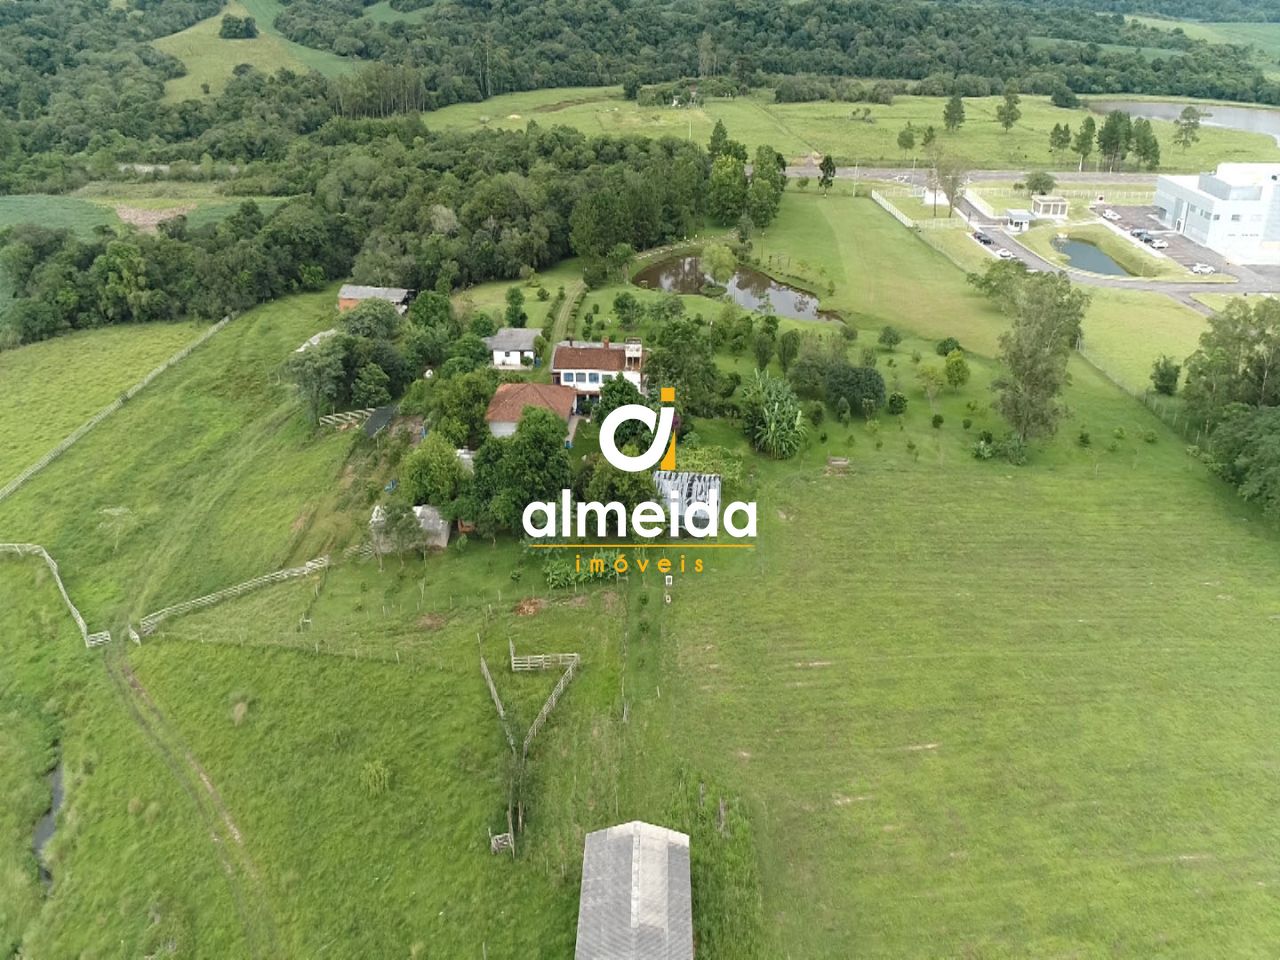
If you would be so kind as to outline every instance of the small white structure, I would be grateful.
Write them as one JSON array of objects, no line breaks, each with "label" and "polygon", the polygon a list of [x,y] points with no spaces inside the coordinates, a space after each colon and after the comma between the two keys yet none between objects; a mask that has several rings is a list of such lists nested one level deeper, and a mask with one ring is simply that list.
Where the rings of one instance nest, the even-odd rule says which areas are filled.
[{"label": "small white structure", "polygon": [[1066,198],[1060,196],[1038,195],[1032,197],[1032,214],[1035,219],[1066,220],[1069,212],[1069,204]]},{"label": "small white structure", "polygon": [[[451,523],[444,519],[438,508],[428,505],[419,505],[412,508],[422,534],[421,544],[432,549],[443,549],[447,547],[450,539]],[[382,505],[376,505],[373,510],[369,524],[371,539],[375,552],[382,554],[395,553],[396,547],[385,534],[386,513]],[[417,549],[420,544],[412,544],[412,549]]]},{"label": "small white structure", "polygon": [[553,382],[573,389],[578,396],[580,408],[582,400],[597,397],[604,382],[620,376],[630,381],[640,390],[644,389],[643,371],[645,352],[639,339],[630,338],[623,344],[612,343],[606,337],[601,343],[564,341],[556,345],[552,361]]},{"label": "small white structure", "polygon": [[541,332],[535,328],[503,327],[490,336],[483,339],[491,354],[491,365],[497,369],[514,370],[524,369],[526,359],[531,366],[536,356],[534,344]]},{"label": "small white structure", "polygon": [[1006,211],[1005,224],[1008,230],[1013,233],[1025,233],[1030,228],[1034,218],[1033,214],[1028,210],[1019,208],[1011,208]]},{"label": "small white structure", "polygon": [[331,328],[320,332],[308,339],[300,346],[296,348],[295,353],[302,353],[340,332],[335,328]]},{"label": "small white structure", "polygon": [[688,835],[640,821],[634,821],[587,834],[585,840],[575,960],[694,960],[689,844]]},{"label": "small white structure", "polygon": [[1154,201],[1159,219],[1166,226],[1236,263],[1251,264],[1280,264],[1280,163],[1221,163],[1214,172],[1195,175],[1162,175],[1158,178]]}]

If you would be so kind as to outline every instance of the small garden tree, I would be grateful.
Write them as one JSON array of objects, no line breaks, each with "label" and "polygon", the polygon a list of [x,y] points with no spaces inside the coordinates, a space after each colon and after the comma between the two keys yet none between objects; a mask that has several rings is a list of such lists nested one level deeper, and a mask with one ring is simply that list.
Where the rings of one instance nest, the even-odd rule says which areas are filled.
[{"label": "small garden tree", "polygon": [[885,325],[880,332],[878,339],[879,344],[892,352],[903,339],[902,334],[890,325]]},{"label": "small garden tree", "polygon": [[957,349],[948,354],[944,362],[944,371],[946,381],[956,392],[970,380],[971,371],[963,352]]},{"label": "small garden tree", "polygon": [[1168,396],[1176,395],[1182,367],[1167,355],[1163,355],[1154,362],[1150,378],[1157,393]]}]

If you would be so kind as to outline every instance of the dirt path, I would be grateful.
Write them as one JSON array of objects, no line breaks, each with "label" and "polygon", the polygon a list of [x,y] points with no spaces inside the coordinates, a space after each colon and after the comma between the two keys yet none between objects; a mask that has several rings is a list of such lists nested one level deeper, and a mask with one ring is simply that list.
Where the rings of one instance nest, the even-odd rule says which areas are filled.
[{"label": "dirt path", "polygon": [[104,662],[108,675],[139,727],[162,761],[194,804],[205,826],[214,854],[226,877],[250,955],[256,958],[273,958],[279,955],[275,926],[259,871],[244,844],[243,835],[207,772],[183,742],[128,664],[125,653],[118,647],[106,655]]}]

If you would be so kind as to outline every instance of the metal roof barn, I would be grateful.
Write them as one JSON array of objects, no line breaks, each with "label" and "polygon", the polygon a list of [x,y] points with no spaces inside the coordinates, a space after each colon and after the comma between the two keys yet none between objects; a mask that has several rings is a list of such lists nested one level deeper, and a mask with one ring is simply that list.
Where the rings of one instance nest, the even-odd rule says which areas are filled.
[{"label": "metal roof barn", "polygon": [[637,820],[586,835],[575,960],[690,960],[694,957],[688,835]]}]

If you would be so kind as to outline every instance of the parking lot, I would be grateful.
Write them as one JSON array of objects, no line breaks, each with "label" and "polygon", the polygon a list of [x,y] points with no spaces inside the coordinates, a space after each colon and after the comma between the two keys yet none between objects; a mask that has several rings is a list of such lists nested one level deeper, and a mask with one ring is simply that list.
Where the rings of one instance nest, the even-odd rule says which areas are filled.
[{"label": "parking lot", "polygon": [[1150,205],[1132,206],[1100,205],[1094,208],[1099,217],[1105,209],[1114,210],[1121,218],[1117,221],[1106,221],[1127,235],[1134,229],[1140,228],[1148,231],[1152,236],[1164,239],[1170,245],[1164,250],[1154,250],[1147,245],[1148,251],[1153,254],[1162,254],[1189,270],[1195,263],[1204,263],[1213,267],[1217,272],[1232,276],[1240,276],[1240,268],[1226,261],[1223,257],[1169,228],[1164,227],[1158,219],[1156,207]]}]

